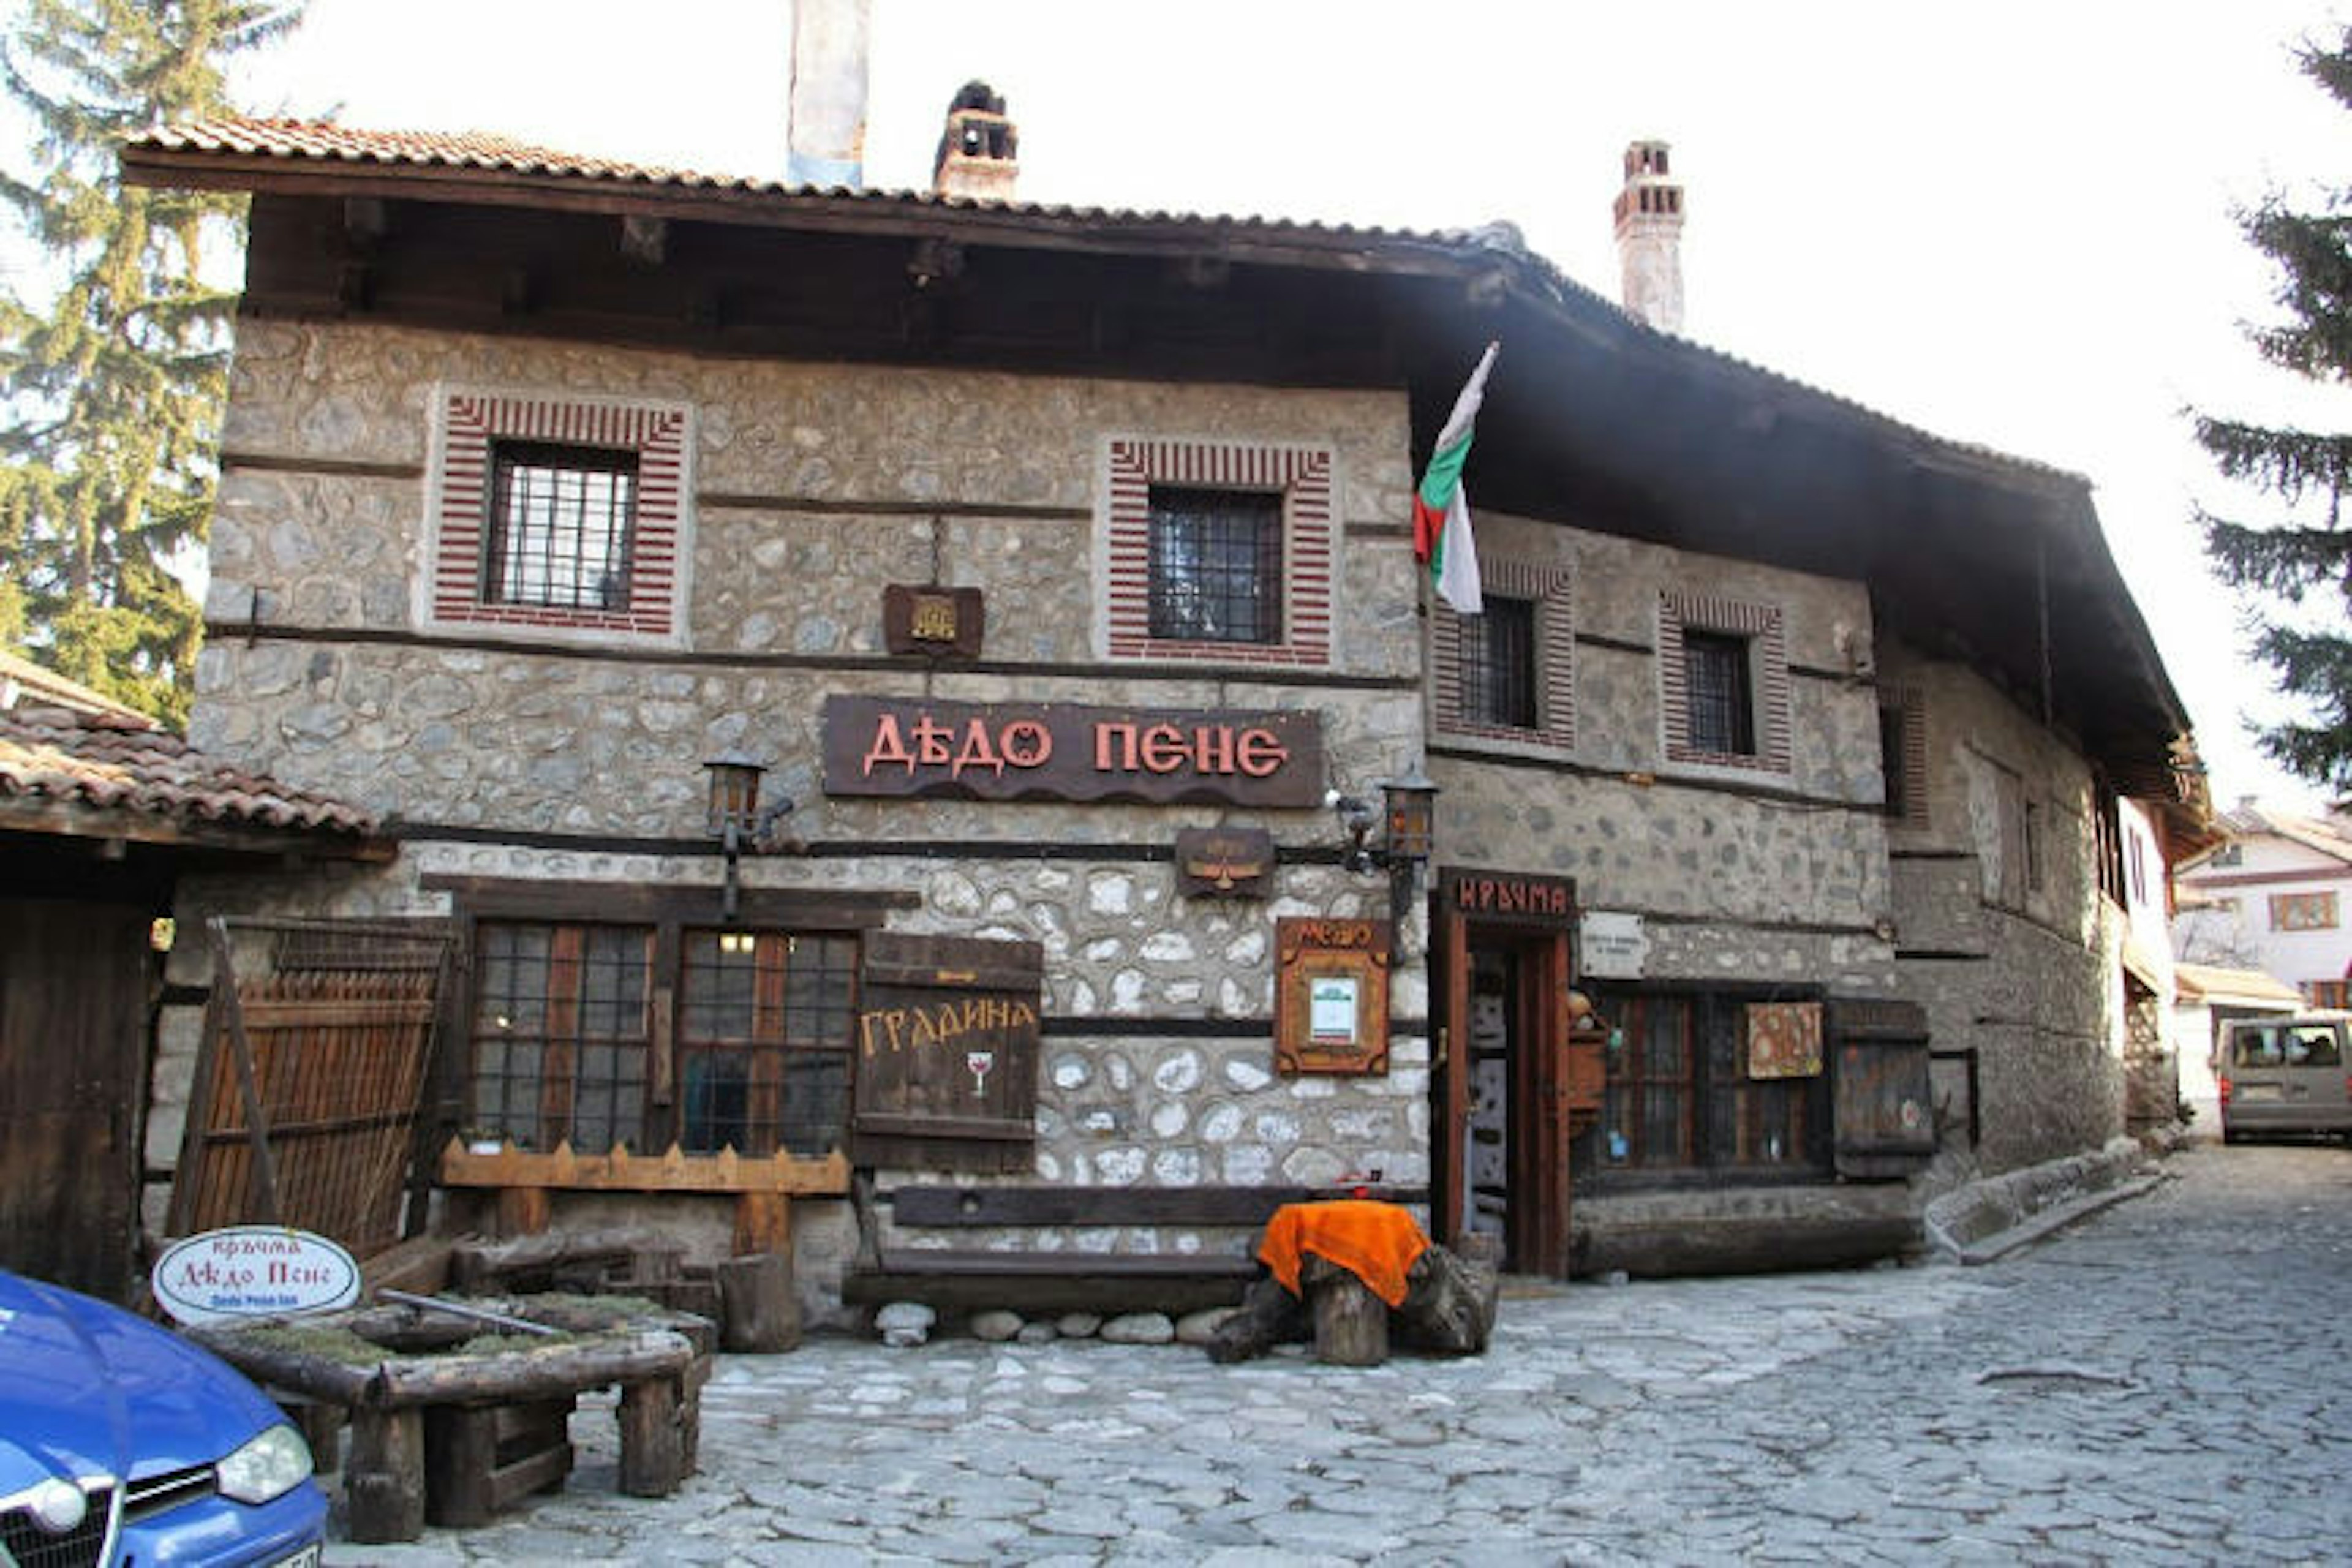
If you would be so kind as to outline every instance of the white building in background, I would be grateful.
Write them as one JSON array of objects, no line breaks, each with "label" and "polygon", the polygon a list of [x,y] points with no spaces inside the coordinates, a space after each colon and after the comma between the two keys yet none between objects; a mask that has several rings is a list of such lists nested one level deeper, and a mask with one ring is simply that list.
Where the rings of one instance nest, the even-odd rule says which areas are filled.
[{"label": "white building in background", "polygon": [[2218,818],[2230,840],[2176,871],[2178,905],[2174,927],[2174,952],[2184,963],[2263,972],[2292,984],[2311,1005],[2342,1007],[2352,1002],[2347,980],[2352,962],[2352,825],[2340,818],[2306,818],[2261,808],[2249,797]]}]

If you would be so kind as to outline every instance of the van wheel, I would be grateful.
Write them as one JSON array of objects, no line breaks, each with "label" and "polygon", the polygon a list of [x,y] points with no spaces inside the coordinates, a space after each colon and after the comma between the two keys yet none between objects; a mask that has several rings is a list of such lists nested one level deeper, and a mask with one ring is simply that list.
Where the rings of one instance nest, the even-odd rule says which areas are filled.
[{"label": "van wheel", "polygon": [[2225,1122],[2222,1128],[2222,1140],[2225,1144],[2235,1144],[2241,1141],[2241,1136],[2237,1130],[2229,1127]]}]

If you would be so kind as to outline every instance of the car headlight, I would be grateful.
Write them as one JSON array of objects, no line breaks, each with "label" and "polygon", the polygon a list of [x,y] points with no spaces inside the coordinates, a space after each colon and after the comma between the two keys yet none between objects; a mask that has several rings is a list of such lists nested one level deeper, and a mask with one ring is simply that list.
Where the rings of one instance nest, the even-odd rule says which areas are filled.
[{"label": "car headlight", "polygon": [[219,1462],[215,1468],[219,1493],[241,1503],[256,1505],[268,1502],[291,1490],[312,1474],[312,1458],[303,1439],[292,1426],[281,1424],[269,1427]]}]

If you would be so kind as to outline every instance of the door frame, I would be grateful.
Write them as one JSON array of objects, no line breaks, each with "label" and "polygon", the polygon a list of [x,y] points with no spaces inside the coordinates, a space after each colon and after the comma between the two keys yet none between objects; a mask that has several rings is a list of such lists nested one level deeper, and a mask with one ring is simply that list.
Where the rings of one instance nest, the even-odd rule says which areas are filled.
[{"label": "door frame", "polygon": [[[1471,1064],[1467,1043],[1471,949],[1507,945],[1520,954],[1517,1006],[1522,1037],[1510,1076],[1508,1180],[1515,1215],[1509,1231],[1521,1239],[1508,1262],[1518,1270],[1564,1278],[1569,1270],[1571,1203],[1565,1051],[1568,1041],[1567,994],[1574,980],[1578,907],[1573,879],[1475,868],[1443,867],[1438,871],[1432,912],[1432,988],[1439,1035],[1432,1099],[1440,1158],[1433,1163],[1433,1226],[1441,1241],[1457,1245],[1467,1233],[1471,1195],[1467,1158]],[[1525,1219],[1517,1217],[1521,1202],[1532,1204]]]}]

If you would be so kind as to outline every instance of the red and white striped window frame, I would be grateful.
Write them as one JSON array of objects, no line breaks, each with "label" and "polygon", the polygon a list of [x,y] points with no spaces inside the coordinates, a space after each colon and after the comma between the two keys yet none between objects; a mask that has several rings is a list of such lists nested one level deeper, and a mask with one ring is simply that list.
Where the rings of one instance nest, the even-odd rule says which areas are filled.
[{"label": "red and white striped window frame", "polygon": [[[424,620],[429,625],[505,629],[519,634],[591,632],[602,637],[682,643],[691,544],[689,490],[694,424],[689,405],[650,401],[448,390],[440,396],[430,510],[435,531],[431,574],[424,592]],[[627,606],[625,610],[485,602],[482,554],[489,523],[489,482],[493,446],[503,439],[633,452],[638,463]]]},{"label": "red and white striped window frame", "polygon": [[[1663,590],[1659,595],[1657,646],[1665,759],[1669,762],[1782,773],[1791,771],[1790,687],[1786,651],[1785,616],[1781,607]],[[1722,752],[1694,745],[1684,639],[1685,629],[1745,637],[1748,646],[1749,696],[1756,747],[1754,753]]]},{"label": "red and white striped window frame", "polygon": [[[1328,448],[1116,438],[1109,442],[1107,525],[1104,533],[1105,652],[1109,658],[1205,661],[1321,668],[1331,663],[1334,570],[1333,456]],[[1154,638],[1150,634],[1150,489],[1154,484],[1277,492],[1284,498],[1281,639],[1261,643]]]},{"label": "red and white striped window frame", "polygon": [[1432,629],[1434,677],[1432,701],[1435,728],[1452,735],[1525,742],[1563,752],[1574,747],[1573,629],[1570,573],[1566,566],[1542,565],[1509,558],[1482,557],[1479,564],[1484,591],[1497,596],[1529,601],[1534,605],[1535,667],[1528,674],[1535,687],[1537,724],[1531,729],[1489,724],[1465,715],[1464,709],[1464,654],[1479,629],[1441,600],[1433,603]]}]

